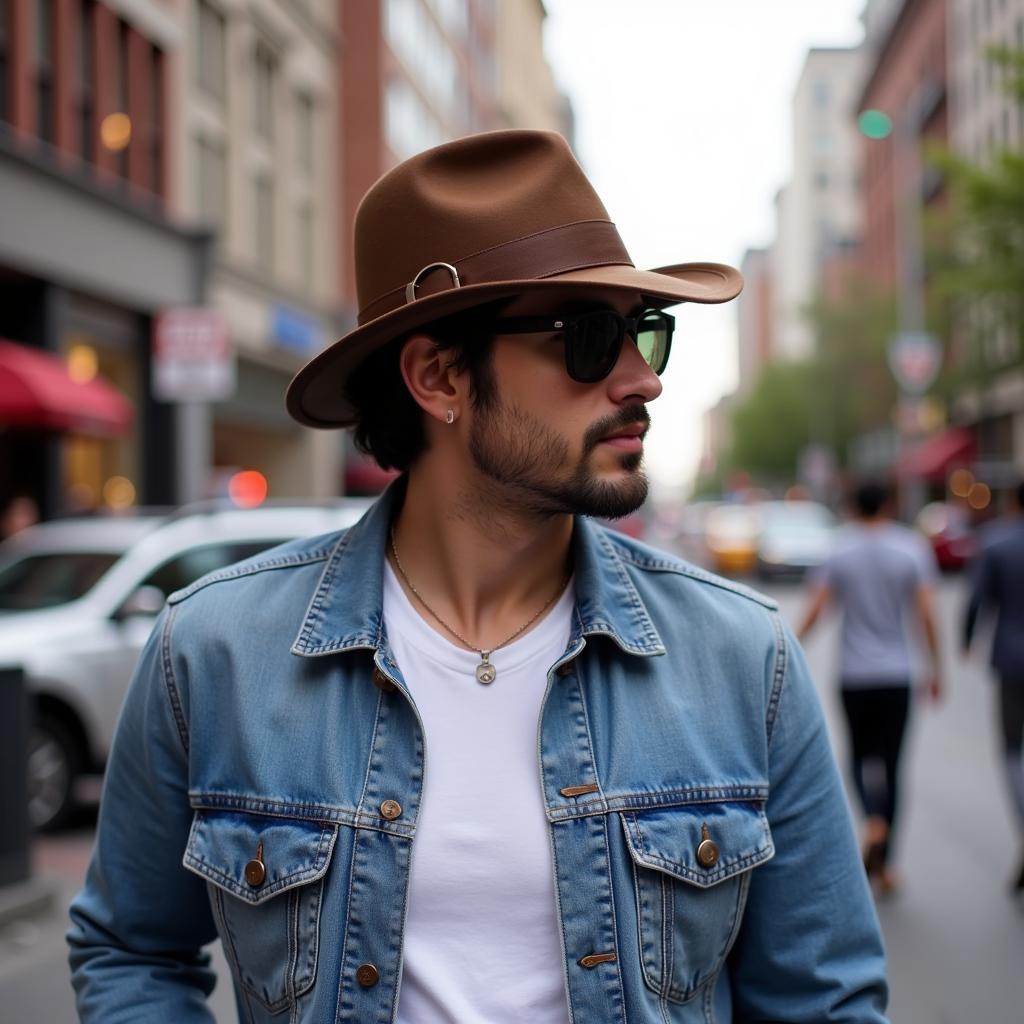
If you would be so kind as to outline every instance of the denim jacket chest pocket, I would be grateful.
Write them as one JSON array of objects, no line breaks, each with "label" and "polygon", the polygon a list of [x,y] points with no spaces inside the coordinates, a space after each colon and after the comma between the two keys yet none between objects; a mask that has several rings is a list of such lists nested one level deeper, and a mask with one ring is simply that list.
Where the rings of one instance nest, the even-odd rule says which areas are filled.
[{"label": "denim jacket chest pocket", "polygon": [[646,984],[664,998],[679,1003],[688,1001],[718,974],[738,932],[749,886],[751,869],[775,855],[768,823],[760,804],[744,802],[712,802],[662,808],[651,811],[620,813],[633,866],[642,968]]},{"label": "denim jacket chest pocket", "polygon": [[184,866],[207,880],[210,899],[225,950],[239,984],[273,1014],[285,1008],[310,989],[316,977],[323,883],[338,832],[335,824],[226,811],[200,810],[195,814],[183,860]]}]

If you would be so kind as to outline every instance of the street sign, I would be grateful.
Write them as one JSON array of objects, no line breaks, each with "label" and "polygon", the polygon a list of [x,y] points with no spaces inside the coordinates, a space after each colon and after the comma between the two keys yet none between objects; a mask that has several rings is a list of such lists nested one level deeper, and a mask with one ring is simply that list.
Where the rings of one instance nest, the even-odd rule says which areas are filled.
[{"label": "street sign", "polygon": [[157,317],[154,328],[152,370],[152,389],[157,400],[180,402],[204,402],[225,400],[234,394],[236,383],[235,357],[223,315],[217,310],[200,307],[179,307],[166,310]]},{"label": "street sign", "polygon": [[902,391],[911,395],[920,395],[927,391],[937,377],[941,362],[941,349],[938,340],[933,336],[924,332],[904,331],[893,337],[888,348],[888,361],[892,373]]}]

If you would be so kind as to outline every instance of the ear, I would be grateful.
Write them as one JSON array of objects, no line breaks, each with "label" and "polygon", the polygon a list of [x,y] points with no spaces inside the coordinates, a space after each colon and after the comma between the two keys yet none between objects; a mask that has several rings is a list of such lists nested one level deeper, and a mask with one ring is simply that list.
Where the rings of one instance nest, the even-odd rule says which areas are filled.
[{"label": "ear", "polygon": [[434,339],[425,333],[415,333],[405,342],[400,355],[399,364],[403,379],[412,397],[427,414],[438,421],[443,423],[449,409],[453,409],[457,417],[464,408],[469,389],[467,375],[457,371],[449,365],[450,354],[439,349]]}]

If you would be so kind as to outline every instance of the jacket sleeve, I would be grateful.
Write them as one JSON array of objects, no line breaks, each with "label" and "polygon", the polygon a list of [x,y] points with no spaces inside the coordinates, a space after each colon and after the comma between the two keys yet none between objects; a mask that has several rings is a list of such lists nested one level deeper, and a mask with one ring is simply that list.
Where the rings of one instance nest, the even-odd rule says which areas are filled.
[{"label": "jacket sleeve", "polygon": [[878,921],[853,832],[849,810],[832,753],[820,703],[802,653],[794,637],[780,626],[768,715],[770,794],[766,810],[775,848],[775,857],[753,870],[744,920],[729,962],[735,1022],[791,1022],[882,1024],[887,1000],[884,953]]},{"label": "jacket sleeve", "polygon": [[80,1021],[109,1024],[145,1021],[157,1024],[195,1024],[214,1021],[205,1001],[216,981],[203,946],[217,937],[203,881],[181,865],[192,816],[188,798],[188,739],[185,697],[173,675],[169,642],[175,609],[165,607],[140,658],[123,707],[107,768],[94,851],[84,887],[71,904],[70,959]]},{"label": "jacket sleeve", "polygon": [[963,647],[968,650],[972,642],[978,619],[983,609],[992,599],[993,565],[987,548],[982,548],[970,568],[971,591],[964,615],[963,628]]}]

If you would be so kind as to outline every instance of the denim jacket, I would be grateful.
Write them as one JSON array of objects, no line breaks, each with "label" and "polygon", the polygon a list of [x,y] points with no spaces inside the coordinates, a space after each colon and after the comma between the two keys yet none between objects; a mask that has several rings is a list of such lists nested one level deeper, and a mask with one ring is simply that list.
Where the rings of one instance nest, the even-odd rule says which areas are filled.
[{"label": "denim jacket", "polygon": [[[240,1018],[243,1022],[392,1022],[398,1009],[409,870],[430,744],[389,646],[382,619],[382,557],[396,497],[393,489],[346,533],[296,541],[207,577],[170,597],[143,655],[126,700],[109,764],[95,849],[85,886],[72,904],[71,961],[80,1017],[85,1022],[179,1024],[212,1020],[204,1000],[215,982],[202,947],[219,936],[232,969]],[[758,1021],[882,1023],[886,993],[881,937],[815,691],[800,650],[768,599],[580,518],[573,533],[576,601],[569,646],[551,668],[537,732],[537,772],[549,824],[568,1018],[577,1024]]]}]

